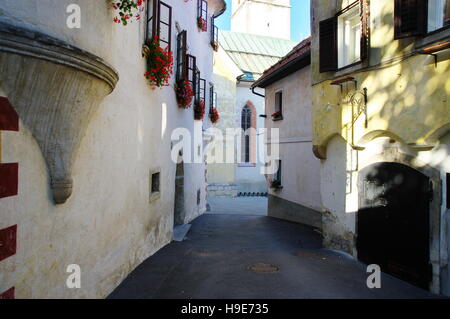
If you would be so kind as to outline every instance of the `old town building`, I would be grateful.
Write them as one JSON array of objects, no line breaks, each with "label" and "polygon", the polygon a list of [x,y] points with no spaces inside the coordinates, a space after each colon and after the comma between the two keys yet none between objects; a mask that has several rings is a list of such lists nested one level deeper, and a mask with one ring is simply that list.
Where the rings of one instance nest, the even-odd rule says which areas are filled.
[{"label": "old town building", "polygon": [[321,195],[324,213],[322,222],[325,246],[346,251],[365,263],[381,265],[382,270],[420,287],[439,293],[450,294],[448,257],[449,251],[449,210],[448,186],[450,168],[449,151],[450,147],[449,60],[449,2],[436,0],[422,1],[312,0],[312,42],[311,46],[314,154],[321,159]]},{"label": "old town building", "polygon": [[[206,191],[205,168],[202,158],[202,129],[211,125],[208,116],[210,97],[214,92],[212,79],[213,53],[211,37],[214,19],[225,10],[225,2],[221,0],[161,0],[139,1],[134,15],[124,15],[122,22],[112,1],[78,0],[75,5],[69,0],[48,1],[21,0],[17,1],[2,1],[0,15],[0,127],[1,134],[0,197],[0,291],[3,297],[32,298],[56,298],[105,297],[141,262],[171,241],[174,225],[187,223],[206,211]],[[195,103],[206,102],[205,120],[195,120],[193,107],[185,108],[178,107],[174,89],[176,79],[189,81],[195,90]],[[173,76],[160,88],[155,85],[159,68],[147,68],[158,59],[166,59],[148,42],[158,37],[161,48],[173,53],[174,59]],[[171,160],[171,148],[177,143],[172,138],[172,131],[180,127],[196,141],[190,153],[186,148],[175,162]],[[81,272],[81,289],[67,289],[66,281],[71,265],[77,265]],[[197,154],[201,161],[196,164],[185,153]]]},{"label": "old town building", "polygon": [[[275,147],[279,147],[278,170],[273,174],[268,174],[269,190],[268,215],[274,217],[301,223],[312,226],[320,230],[322,226],[322,221],[320,191],[320,161],[312,154],[312,128],[311,65],[310,38],[303,41],[282,59],[266,71],[252,86],[265,89],[265,126],[268,130],[266,143],[270,145],[268,149],[272,151]],[[271,133],[272,128],[280,130],[275,138]]]}]

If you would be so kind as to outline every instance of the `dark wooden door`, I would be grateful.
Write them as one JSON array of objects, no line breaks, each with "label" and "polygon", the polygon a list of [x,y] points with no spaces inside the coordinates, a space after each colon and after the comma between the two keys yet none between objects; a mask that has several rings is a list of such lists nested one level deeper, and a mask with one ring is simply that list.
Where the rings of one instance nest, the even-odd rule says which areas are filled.
[{"label": "dark wooden door", "polygon": [[357,218],[357,242],[358,258],[363,262],[369,264],[378,264],[384,273],[388,273],[417,286],[428,289],[431,278],[431,269],[429,261],[429,203],[432,192],[429,179],[420,172],[402,164],[394,163],[378,163],[362,170],[359,177],[360,189],[360,208]]}]

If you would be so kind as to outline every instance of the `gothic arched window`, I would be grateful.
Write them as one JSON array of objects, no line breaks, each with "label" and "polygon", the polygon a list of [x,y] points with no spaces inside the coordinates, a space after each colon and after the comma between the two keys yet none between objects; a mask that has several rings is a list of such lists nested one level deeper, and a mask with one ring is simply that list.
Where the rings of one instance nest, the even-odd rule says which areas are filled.
[{"label": "gothic arched window", "polygon": [[243,136],[243,144],[244,162],[246,163],[250,163],[250,132],[248,131],[252,126],[252,111],[248,105],[245,105],[242,111],[241,127],[243,131],[244,135]]}]

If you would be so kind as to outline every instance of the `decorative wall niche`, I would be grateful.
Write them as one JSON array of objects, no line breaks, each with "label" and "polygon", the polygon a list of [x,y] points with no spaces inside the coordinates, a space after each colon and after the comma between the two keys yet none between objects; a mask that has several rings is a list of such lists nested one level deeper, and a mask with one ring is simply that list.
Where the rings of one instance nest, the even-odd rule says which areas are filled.
[{"label": "decorative wall niche", "polygon": [[24,124],[32,133],[38,144],[47,163],[53,197],[56,204],[65,203],[72,193],[72,164],[93,113],[103,99],[113,91],[118,81],[118,73],[110,66],[100,58],[62,41],[35,31],[0,22],[0,87],[6,94]]}]

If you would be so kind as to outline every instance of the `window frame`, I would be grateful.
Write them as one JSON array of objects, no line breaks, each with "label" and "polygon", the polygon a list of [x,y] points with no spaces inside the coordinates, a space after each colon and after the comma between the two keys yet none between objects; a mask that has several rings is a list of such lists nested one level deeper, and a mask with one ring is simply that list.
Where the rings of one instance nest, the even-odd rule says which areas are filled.
[{"label": "window frame", "polygon": [[206,105],[206,80],[200,77],[199,84],[199,98],[202,99]]},{"label": "window frame", "polygon": [[197,0],[197,19],[202,18],[205,20],[206,26],[208,29],[208,2],[205,0]]},{"label": "window frame", "polygon": [[[252,120],[253,112],[251,108],[246,104],[242,109],[241,114],[241,128],[243,132],[244,136],[243,138],[244,146],[244,161],[243,163],[247,164],[251,164],[251,144],[250,133],[248,130],[252,128]],[[241,158],[242,160],[242,155]]]},{"label": "window frame", "polygon": [[216,45],[218,45],[219,41],[219,29],[215,24],[215,20],[214,16],[212,17],[211,18],[211,31],[210,35],[211,39],[211,44]]},{"label": "window frame", "polygon": [[[430,10],[429,1],[431,0],[428,0],[427,3],[428,3],[426,17],[426,30],[425,36],[441,32],[450,28],[450,20],[449,18],[446,22],[445,17],[445,11],[444,13],[444,17],[443,26],[431,31],[429,29],[429,24]],[[447,0],[446,3],[443,5],[450,4]],[[450,11],[450,7],[448,10]],[[447,21],[447,25],[446,23]]]},{"label": "window frame", "polygon": [[[152,0],[151,5],[149,0],[147,5],[146,16],[146,22],[145,43],[149,42],[157,36],[158,36],[160,43],[164,43],[167,45],[161,47],[166,48],[171,52],[172,33],[173,11],[171,6],[164,2],[159,0]],[[164,7],[169,11],[168,17],[168,21],[161,21],[161,15],[162,7]],[[161,36],[161,25],[167,26],[167,40],[163,40]],[[152,27],[152,28],[150,33],[149,28],[150,22]]]},{"label": "window frame", "polygon": [[[336,14],[337,20],[337,69],[341,69],[353,65],[360,63],[362,61],[361,56],[361,46],[362,36],[361,34],[363,29],[361,15],[361,9],[358,5],[360,1],[356,1],[341,12],[337,16]],[[350,13],[353,11],[357,11],[359,12],[353,15],[352,14],[352,18],[359,16],[359,38],[355,40],[355,46],[351,49],[357,50],[359,45],[359,56],[357,60],[351,62],[347,61],[344,61],[345,57],[345,53],[347,53],[347,60],[349,60],[348,56],[351,51],[346,52],[346,48],[343,44],[345,40],[345,25],[340,24],[351,19],[344,19]],[[356,51],[355,54],[356,57]]]},{"label": "window frame", "polygon": [[197,70],[196,61],[196,57],[190,54],[187,54],[186,57],[187,62],[186,65],[187,70],[186,73],[187,81],[190,82],[192,90],[193,90],[194,94],[196,93],[196,68]]},{"label": "window frame", "polygon": [[177,56],[176,77],[176,81],[187,80],[188,75],[187,58],[187,32],[188,31],[184,30],[177,35]]},{"label": "window frame", "polygon": [[195,87],[194,91],[195,99],[195,103],[199,103],[201,96],[200,98],[201,90],[201,73],[198,67],[196,65],[195,76]]},{"label": "window frame", "polygon": [[[369,20],[370,14],[369,9],[368,0],[356,0],[338,12],[332,17],[319,22],[319,73],[330,72],[334,72],[349,68],[362,63],[368,60],[370,47],[370,25]],[[359,13],[361,25],[360,40],[360,59],[356,62],[343,66],[339,66],[339,45],[340,41],[339,30],[339,17],[353,9],[359,5]]]}]

